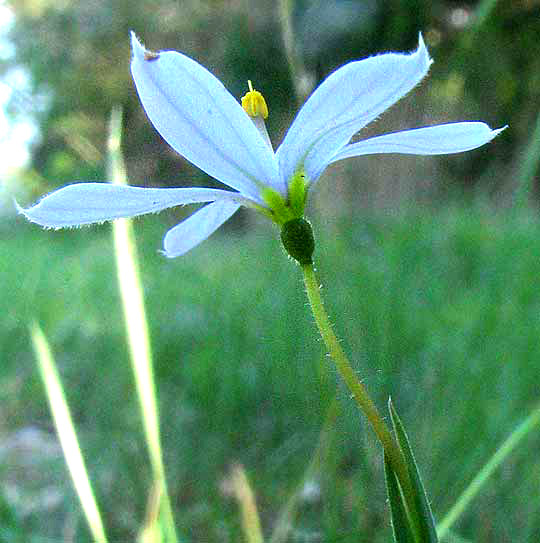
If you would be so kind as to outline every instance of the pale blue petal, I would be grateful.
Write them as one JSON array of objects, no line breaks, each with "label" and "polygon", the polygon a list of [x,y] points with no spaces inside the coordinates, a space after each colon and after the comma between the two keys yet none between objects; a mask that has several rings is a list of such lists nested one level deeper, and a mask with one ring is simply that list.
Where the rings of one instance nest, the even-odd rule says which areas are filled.
[{"label": "pale blue petal", "polygon": [[216,189],[200,188],[145,188],[105,183],[79,183],[64,187],[46,196],[35,205],[27,209],[17,208],[29,220],[42,226],[50,228],[59,228],[86,225],[124,217],[130,217],[155,212],[175,206],[194,203],[204,203],[219,200],[226,200],[237,205],[248,201],[238,193]]},{"label": "pale blue petal", "polygon": [[261,203],[260,188],[267,185],[283,191],[274,155],[242,107],[217,78],[195,61],[180,53],[171,51],[161,52],[155,57],[149,56],[132,32],[133,56],[131,66],[132,75],[142,104],[151,122],[167,142],[181,155],[211,176]]},{"label": "pale blue petal", "polygon": [[288,180],[299,169],[303,167],[310,181],[315,181],[336,153],[347,143],[353,135],[405,95],[420,82],[427,73],[431,62],[428,52],[420,35],[418,50],[410,54],[388,53],[349,63],[340,68],[323,81],[301,109],[277,152],[281,175]]},{"label": "pale blue petal", "polygon": [[222,200],[205,206],[194,213],[188,218],[168,231],[164,239],[164,255],[170,258],[181,256],[206,239],[228,219],[233,215],[240,205],[234,202]]},{"label": "pale blue petal", "polygon": [[331,162],[335,162],[350,157],[373,154],[386,153],[425,155],[433,155],[458,153],[477,148],[489,142],[507,127],[493,130],[486,124],[481,122],[458,122],[397,132],[371,138],[348,145],[338,152]]}]

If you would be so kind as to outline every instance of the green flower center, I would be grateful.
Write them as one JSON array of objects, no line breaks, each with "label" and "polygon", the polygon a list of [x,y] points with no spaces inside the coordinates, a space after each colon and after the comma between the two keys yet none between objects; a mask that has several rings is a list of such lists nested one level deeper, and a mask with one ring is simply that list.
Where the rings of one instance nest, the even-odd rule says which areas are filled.
[{"label": "green flower center", "polygon": [[276,223],[282,226],[289,221],[303,217],[309,183],[306,178],[304,171],[300,169],[292,178],[288,187],[288,196],[286,199],[277,191],[266,186],[262,191],[262,198],[267,207],[258,206],[258,209]]}]

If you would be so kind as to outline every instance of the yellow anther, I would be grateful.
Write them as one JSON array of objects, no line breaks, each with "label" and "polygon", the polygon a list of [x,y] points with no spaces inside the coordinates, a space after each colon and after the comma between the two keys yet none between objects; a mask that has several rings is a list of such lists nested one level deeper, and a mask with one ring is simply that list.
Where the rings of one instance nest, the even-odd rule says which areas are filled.
[{"label": "yellow anther", "polygon": [[265,99],[259,91],[253,89],[252,84],[250,80],[248,80],[249,92],[245,94],[241,101],[241,104],[243,108],[250,117],[261,117],[265,120],[268,116],[268,108]]}]

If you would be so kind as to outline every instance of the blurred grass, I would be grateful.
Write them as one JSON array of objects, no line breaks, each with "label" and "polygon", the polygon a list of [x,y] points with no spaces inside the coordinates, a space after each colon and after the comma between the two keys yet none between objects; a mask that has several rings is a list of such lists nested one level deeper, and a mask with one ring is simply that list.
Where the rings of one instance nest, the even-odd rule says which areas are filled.
[{"label": "blurred grass", "polygon": [[[533,215],[498,212],[477,205],[372,216],[314,225],[318,241],[317,261],[329,312],[347,351],[381,407],[390,393],[409,431],[436,518],[443,515],[499,445],[538,402],[538,361],[540,353],[540,225]],[[262,224],[243,237],[233,232],[217,235],[184,258],[168,262],[156,253],[165,230],[161,220],[152,216],[135,222],[154,352],[165,461],[177,526],[193,541],[237,541],[242,533],[236,504],[220,490],[233,462],[244,465],[256,497],[264,534],[270,534],[280,511],[301,480],[315,449],[336,384],[306,307],[299,271],[283,256],[274,231]],[[114,277],[114,262],[109,227],[65,232],[44,232],[22,222],[2,227],[0,283],[5,310],[1,311],[0,342],[2,355],[0,432],[8,444],[22,427],[37,426],[52,432],[50,418],[34,363],[26,325],[33,319],[39,320],[52,344],[110,540],[133,538],[146,509],[146,500],[152,483],[124,339],[121,305]],[[390,538],[379,451],[344,392],[340,392],[341,410],[321,461],[320,496],[302,501],[288,541],[386,541]],[[540,537],[538,436],[526,439],[453,528],[461,536],[479,543],[504,540],[535,541]],[[36,535],[59,538],[69,519],[80,530],[82,523],[61,461],[53,464],[62,499],[51,511],[46,504],[17,519],[29,542],[39,541]],[[6,481],[18,459],[2,460],[0,476]],[[24,498],[26,480],[21,477],[12,482]]]},{"label": "blurred grass", "polygon": [[48,342],[38,325],[34,323],[31,328],[31,335],[38,366],[54,422],[58,438],[61,444],[66,464],[90,530],[93,543],[106,543],[107,541],[98,506],[95,500],[91,482],[88,475],[69,409],[65,401],[65,396]]},{"label": "blurred grass", "polygon": [[[146,314],[135,239],[130,219],[120,219],[113,222],[113,234],[117,272],[118,286],[122,301],[126,333],[126,341],[130,354],[130,359],[139,403],[141,420],[153,473],[153,491],[149,500],[150,510],[147,514],[148,520],[141,543],[158,543],[162,540],[159,534],[163,533],[163,539],[168,543],[178,543],[170,499],[167,489],[165,470],[161,446],[159,420],[150,341],[148,320]],[[108,142],[108,177],[116,184],[127,185],[127,173],[121,150],[122,114],[121,109],[114,109],[111,113]]]}]

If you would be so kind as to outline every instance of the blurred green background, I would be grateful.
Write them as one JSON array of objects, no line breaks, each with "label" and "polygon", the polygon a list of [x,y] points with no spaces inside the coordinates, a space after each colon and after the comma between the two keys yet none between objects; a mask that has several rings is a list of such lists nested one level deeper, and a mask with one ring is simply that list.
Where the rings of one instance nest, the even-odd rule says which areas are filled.
[{"label": "blurred green background", "polygon": [[[246,92],[248,78],[264,93],[270,108],[269,132],[276,147],[304,97],[331,71],[344,62],[388,50],[413,50],[421,30],[435,62],[426,81],[365,131],[361,136],[455,120],[484,120],[494,127],[510,125],[493,143],[467,154],[438,157],[369,156],[340,163],[326,171],[308,208],[318,240],[316,259],[329,311],[339,337],[381,410],[390,394],[408,428],[436,518],[440,519],[501,442],[540,401],[540,225],[537,218],[538,142],[533,138],[540,104],[540,2],[367,1],[121,1],[20,0],[5,3],[10,12],[0,56],[3,84],[12,90],[3,107],[10,124],[2,140],[9,139],[18,123],[33,126],[29,161],[16,167],[3,151],[0,263],[0,542],[88,541],[89,537],[61,455],[30,345],[28,326],[35,319],[51,341],[111,541],[134,541],[144,519],[151,478],[128,359],[109,225],[67,232],[45,232],[15,216],[10,196],[26,204],[54,188],[75,180],[105,180],[106,127],[113,105],[124,110],[123,148],[131,184],[143,186],[213,185],[213,181],[174,153],[153,129],[140,106],[130,76],[128,31],[133,29],[150,49],[179,49],[208,67],[238,99]],[[391,540],[380,450],[327,363],[307,307],[299,272],[281,250],[276,229],[247,211],[186,256],[169,262],[157,254],[163,234],[187,212],[175,210],[135,221],[153,347],[169,488],[182,541],[240,541],[238,506],[225,489],[232,463],[243,463],[255,491],[265,533],[270,534],[283,505],[301,481],[314,453],[327,412],[337,391],[339,411],[320,461],[316,463],[288,540],[292,542],[381,542]],[[456,525],[452,542],[540,541],[540,439],[536,431],[500,469]],[[289,13],[293,34],[284,36],[283,12]]]}]

